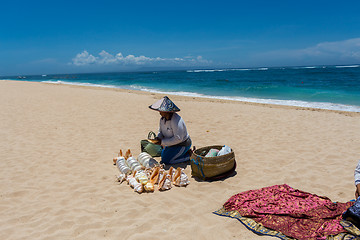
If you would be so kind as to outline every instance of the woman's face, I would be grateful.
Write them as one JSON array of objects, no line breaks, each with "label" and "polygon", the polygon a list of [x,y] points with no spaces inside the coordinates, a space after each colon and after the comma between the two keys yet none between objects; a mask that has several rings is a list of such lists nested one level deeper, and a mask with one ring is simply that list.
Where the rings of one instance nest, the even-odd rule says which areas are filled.
[{"label": "woman's face", "polygon": [[168,112],[161,112],[160,110],[160,115],[166,119],[169,120],[171,117],[172,113]]}]

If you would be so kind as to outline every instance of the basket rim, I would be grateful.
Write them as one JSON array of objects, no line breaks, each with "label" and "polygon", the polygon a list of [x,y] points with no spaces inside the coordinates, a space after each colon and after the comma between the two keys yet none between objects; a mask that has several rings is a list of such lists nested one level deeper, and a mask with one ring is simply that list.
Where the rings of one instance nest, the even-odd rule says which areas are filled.
[{"label": "basket rim", "polygon": [[210,150],[212,148],[220,148],[220,149],[225,145],[209,145],[211,146],[207,146],[199,148],[194,151],[193,152],[192,154],[200,157],[208,159],[211,158],[217,158],[227,156],[231,154],[234,154],[234,152],[232,148],[231,147],[231,152],[220,156],[208,157],[202,156],[196,153],[197,151],[205,149],[209,149]]}]

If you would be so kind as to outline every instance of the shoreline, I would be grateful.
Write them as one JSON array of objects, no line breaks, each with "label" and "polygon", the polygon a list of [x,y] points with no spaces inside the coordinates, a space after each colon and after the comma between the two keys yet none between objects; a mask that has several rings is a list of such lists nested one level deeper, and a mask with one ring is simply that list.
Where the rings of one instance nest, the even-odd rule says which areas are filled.
[{"label": "shoreline", "polygon": [[333,201],[346,202],[354,198],[354,169],[359,158],[360,133],[360,114],[327,110],[307,109],[230,101],[177,96],[169,96],[181,110],[180,114],[183,118],[194,145],[198,148],[213,145],[228,145],[233,149],[237,164],[236,175],[223,180],[211,182],[198,181],[191,177],[191,166],[186,166],[185,173],[189,176],[190,184],[185,188],[173,187],[170,191],[145,194],[137,194],[128,185],[115,183],[115,177],[119,172],[112,160],[120,149],[131,149],[136,157],[140,152],[140,140],[146,138],[149,131],[157,131],[160,115],[147,107],[164,95],[129,90],[98,88],[19,81],[0,81],[1,114],[0,119],[0,166],[2,170],[0,185],[2,192],[0,198],[0,239],[22,239],[26,238],[35,239],[141,239],[152,236],[162,239],[168,238],[187,239],[273,239],[273,237],[259,236],[250,231],[235,219],[226,218],[213,214],[232,196],[240,192],[285,183],[296,189],[327,197]]},{"label": "shoreline", "polygon": [[[89,87],[94,87],[116,89],[131,90],[135,91],[153,93],[163,95],[168,95],[185,97],[198,98],[211,99],[240,102],[245,103],[264,104],[266,105],[298,107],[306,109],[316,109],[337,111],[344,112],[349,112],[360,113],[360,106],[354,105],[348,105],[336,103],[326,102],[311,102],[300,100],[289,100],[273,99],[253,98],[249,97],[227,96],[221,96],[205,95],[197,93],[187,92],[165,92],[157,90],[149,90],[145,89],[141,90],[121,88],[114,85],[102,85],[82,83],[76,83],[57,81],[58,82],[44,81],[42,83],[46,83],[62,85],[69,85]],[[323,107],[317,106],[322,105]]]},{"label": "shoreline", "polygon": [[[320,111],[328,111],[353,116],[360,115],[360,111],[341,110],[313,107],[304,106],[288,105],[280,103],[280,104],[269,103],[232,99],[230,97],[212,96],[202,95],[204,96],[190,96],[173,93],[169,92],[151,91],[140,90],[128,89],[112,86],[105,86],[87,85],[68,83],[47,82],[47,81],[40,82],[34,81],[8,80],[0,80],[3,81],[26,82],[47,84],[54,85],[72,86],[77,87],[101,89],[113,91],[128,92],[139,94],[149,94],[159,96],[170,95],[168,96],[176,97],[194,99],[198,101],[202,100],[206,102],[232,102],[241,104],[245,104],[263,106],[273,108],[285,108],[301,110]],[[357,107],[359,106],[351,105],[336,104],[325,102],[324,104],[344,106],[347,107]],[[282,100],[274,100],[277,101],[282,101]],[[310,102],[303,102],[306,103],[312,103]],[[266,100],[264,99],[258,99],[261,100]],[[283,100],[286,101],[290,100]]]}]

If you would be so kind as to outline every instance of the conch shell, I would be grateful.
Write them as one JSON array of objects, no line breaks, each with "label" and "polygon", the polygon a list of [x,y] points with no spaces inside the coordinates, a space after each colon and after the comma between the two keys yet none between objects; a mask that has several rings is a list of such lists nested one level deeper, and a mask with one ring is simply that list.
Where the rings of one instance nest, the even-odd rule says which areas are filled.
[{"label": "conch shell", "polygon": [[150,181],[153,185],[158,184],[159,180],[160,167],[155,167],[153,170],[153,171],[150,177]]},{"label": "conch shell", "polygon": [[180,168],[177,168],[173,177],[173,184],[176,186],[186,186],[191,183],[190,182],[187,175],[184,173],[183,169],[179,167]]},{"label": "conch shell", "polygon": [[173,181],[173,178],[175,173],[175,169],[171,166],[168,171],[168,173],[170,176],[171,177],[171,181]]},{"label": "conch shell", "polygon": [[167,172],[166,174],[165,170],[159,182],[158,190],[163,191],[171,189],[171,177]]}]

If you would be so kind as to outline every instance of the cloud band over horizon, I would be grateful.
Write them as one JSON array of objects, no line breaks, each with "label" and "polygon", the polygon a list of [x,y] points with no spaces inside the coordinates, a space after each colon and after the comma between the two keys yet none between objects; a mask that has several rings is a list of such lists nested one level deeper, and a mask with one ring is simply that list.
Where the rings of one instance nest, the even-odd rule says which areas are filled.
[{"label": "cloud band over horizon", "polygon": [[201,65],[206,65],[211,63],[211,61],[205,59],[201,56],[194,57],[190,56],[186,57],[167,58],[155,57],[147,57],[143,55],[137,56],[131,54],[126,56],[125,56],[120,52],[114,55],[102,50],[97,57],[85,50],[82,52],[77,54],[72,60],[71,64],[76,66],[99,65],[132,65],[136,66],[143,65],[162,65],[171,66],[178,65],[182,66]]},{"label": "cloud band over horizon", "polygon": [[[239,56],[239,63],[235,60],[231,65],[238,67],[252,67],[246,64],[266,66],[280,65],[280,62],[286,62],[290,65],[304,65],[321,64],[325,65],[337,62],[338,64],[345,63],[360,63],[360,38],[353,38],[340,41],[332,41],[322,42],[315,45],[299,49],[281,49],[270,51],[249,53],[247,57],[243,57]],[[102,50],[98,55],[94,55],[85,50],[79,53],[73,58],[69,64],[77,67],[94,65],[99,66],[170,66],[206,66],[221,67],[221,63],[206,59],[201,56],[193,57],[195,56],[169,58],[157,57],[148,57],[143,55],[137,56],[130,54],[125,56],[120,52],[114,55]]]}]

